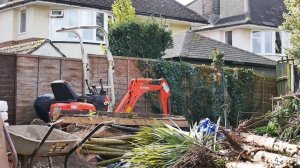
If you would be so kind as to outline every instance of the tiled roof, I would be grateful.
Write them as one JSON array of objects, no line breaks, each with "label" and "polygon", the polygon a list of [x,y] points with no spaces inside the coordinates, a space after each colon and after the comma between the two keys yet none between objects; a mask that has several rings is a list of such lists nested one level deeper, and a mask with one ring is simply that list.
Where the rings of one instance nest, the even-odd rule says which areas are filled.
[{"label": "tiled roof", "polygon": [[224,52],[224,60],[233,64],[246,64],[244,63],[259,65],[263,66],[267,65],[271,66],[275,66],[276,62],[272,60],[238,48],[232,46],[200,35],[194,32],[188,32],[180,33],[174,37],[174,48],[167,50],[164,58],[174,58],[176,57],[193,59],[198,60],[210,60],[210,54],[212,50],[217,48]]},{"label": "tiled roof", "polygon": [[0,53],[5,53],[24,54],[30,54],[37,50],[38,49],[46,43],[47,43],[51,44],[58,53],[65,57],[65,55],[59,51],[59,49],[54,46],[51,42],[51,41],[47,39],[35,38],[31,38],[27,39],[14,41],[9,41],[1,43],[0,44]]},{"label": "tiled roof", "polygon": [[[133,6],[135,7],[137,14],[149,16],[154,16],[184,21],[200,23],[207,23],[206,19],[201,16],[175,0],[132,0]],[[58,3],[78,6],[94,8],[97,9],[110,10],[114,0],[20,0],[6,5],[0,6],[0,10],[11,7],[17,5],[35,1],[42,1]]]},{"label": "tiled roof", "polygon": [[214,26],[210,27],[202,28],[196,31],[201,31],[214,29],[227,27],[231,26],[247,24],[251,24],[260,26],[264,26],[278,28],[284,21],[283,15],[286,11],[286,9],[283,0],[247,0],[248,2],[245,7],[244,6],[242,7],[246,10],[239,10],[242,12],[235,12],[235,11],[231,9],[237,7],[235,6],[236,4],[232,1],[228,1],[228,3],[233,2],[231,3],[233,4],[221,6],[220,10],[224,13],[226,13],[226,17],[222,17],[222,16],[217,20],[214,22]]}]

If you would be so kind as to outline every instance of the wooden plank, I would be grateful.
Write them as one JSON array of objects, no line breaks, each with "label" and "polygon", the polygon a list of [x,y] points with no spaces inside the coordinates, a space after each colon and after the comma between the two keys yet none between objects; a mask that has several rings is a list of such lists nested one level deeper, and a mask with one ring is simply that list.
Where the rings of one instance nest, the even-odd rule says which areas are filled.
[{"label": "wooden plank", "polygon": [[50,59],[42,58],[44,59],[39,59],[39,71],[38,90],[38,96],[40,96],[46,93],[52,93],[51,85],[51,81],[52,82],[56,80],[60,80],[60,60]]},{"label": "wooden plank", "polygon": [[17,57],[17,86],[16,90],[17,94],[16,103],[16,112],[17,124],[24,124],[30,122],[34,116],[34,112],[33,103],[35,99],[37,96],[38,74],[38,70],[39,64],[38,57]]},{"label": "wooden plank", "polygon": [[67,81],[71,86],[74,89],[75,93],[79,94],[83,93],[83,79],[82,62],[80,61],[66,60],[62,60],[61,66],[62,65],[61,69],[61,73],[62,79],[63,80]]},{"label": "wooden plank", "polygon": [[183,118],[136,118],[131,118],[111,117],[107,116],[89,117],[68,117],[70,116],[61,118],[65,120],[63,122],[67,124],[77,123],[84,124],[98,124],[104,122],[112,121],[115,123],[113,124],[128,126],[149,126],[158,123],[164,123],[173,126],[175,126],[174,123],[180,127],[190,127],[189,123]]},{"label": "wooden plank", "polygon": [[16,84],[16,56],[14,55],[0,55],[0,60],[1,58],[0,65],[0,100],[2,100],[7,101],[8,105],[8,122],[11,124],[15,124],[16,120],[16,107],[15,109],[16,94],[15,90]]}]

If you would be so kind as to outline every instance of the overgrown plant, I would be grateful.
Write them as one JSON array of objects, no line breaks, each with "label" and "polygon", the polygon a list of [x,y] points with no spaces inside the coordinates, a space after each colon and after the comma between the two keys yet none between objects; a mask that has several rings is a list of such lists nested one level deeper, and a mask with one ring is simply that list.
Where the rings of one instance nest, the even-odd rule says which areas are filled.
[{"label": "overgrown plant", "polygon": [[263,126],[255,128],[254,131],[259,134],[267,134],[271,136],[278,137],[282,140],[299,142],[300,140],[300,101],[295,99],[291,100],[285,100],[282,106],[275,111],[271,113],[267,113],[266,115],[268,119],[268,122]]},{"label": "overgrown plant", "polygon": [[[215,79],[214,74],[218,73],[214,67],[206,65],[193,65],[186,62],[178,62],[162,60],[150,60],[148,61],[139,61],[139,69],[143,72],[145,77],[156,78],[165,78],[169,83],[171,91],[171,104],[172,114],[177,115],[183,115],[192,123],[204,118],[209,118],[215,121],[218,119],[219,115],[214,112],[214,109],[219,108],[215,106],[223,105],[224,98],[220,99],[224,94],[223,90],[219,89],[220,87],[213,84]],[[225,66],[224,71],[225,77],[227,81],[228,98],[228,119],[231,126],[236,126],[237,118],[239,113],[245,111],[253,111],[254,107],[253,93],[254,87],[254,74],[252,70],[247,69],[227,68]],[[156,97],[149,95],[147,97],[153,110],[159,110],[160,108]],[[244,115],[240,115],[240,119],[248,118],[250,116]],[[216,96],[213,96],[213,90],[218,89],[221,91],[215,92]]]},{"label": "overgrown plant", "polygon": [[135,12],[135,8],[132,5],[132,4],[131,0],[115,0],[112,6],[112,12],[114,17],[114,21],[110,23],[112,27],[113,26],[117,26],[125,22],[130,21],[136,21],[137,19]]}]

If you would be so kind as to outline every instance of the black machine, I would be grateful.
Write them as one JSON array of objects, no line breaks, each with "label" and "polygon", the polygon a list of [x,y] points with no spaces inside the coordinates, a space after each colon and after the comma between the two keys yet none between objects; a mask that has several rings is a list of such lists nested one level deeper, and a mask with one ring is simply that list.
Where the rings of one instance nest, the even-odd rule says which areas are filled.
[{"label": "black machine", "polygon": [[55,106],[55,108],[61,108],[65,110],[74,112],[78,109],[74,108],[74,104],[80,111],[80,108],[85,108],[86,111],[90,111],[96,109],[96,111],[107,111],[107,109],[109,104],[109,100],[103,88],[102,81],[100,79],[100,87],[101,85],[99,92],[94,84],[91,88],[87,79],[86,82],[87,86],[90,93],[85,95],[77,95],[71,87],[68,82],[60,80],[51,83],[51,86],[54,97],[52,96],[41,96],[36,99],[34,103],[34,106],[37,116],[41,119],[46,122],[50,121],[49,113],[52,109],[51,106]]}]

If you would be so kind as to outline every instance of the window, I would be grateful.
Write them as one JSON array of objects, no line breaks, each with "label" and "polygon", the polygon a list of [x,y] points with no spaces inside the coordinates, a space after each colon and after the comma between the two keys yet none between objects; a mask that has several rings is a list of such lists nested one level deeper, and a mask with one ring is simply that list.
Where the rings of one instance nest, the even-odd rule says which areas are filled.
[{"label": "window", "polygon": [[20,13],[20,33],[22,33],[26,32],[26,10],[21,10]]},{"label": "window", "polygon": [[265,32],[265,53],[272,53],[272,32]]},{"label": "window", "polygon": [[261,53],[261,32],[259,31],[254,31],[252,34],[252,51],[255,53]]},{"label": "window", "polygon": [[225,34],[225,43],[227,44],[232,45],[232,31],[226,31]]},{"label": "window", "polygon": [[[92,11],[83,11],[81,16],[82,24],[80,25],[86,26],[93,25],[93,15]],[[93,30],[91,29],[85,29],[83,30],[82,31],[82,36],[83,40],[91,40],[89,41],[93,40]]]},{"label": "window", "polygon": [[[76,11],[68,11],[68,27],[78,26],[78,12]],[[76,38],[76,35],[74,33],[70,32],[68,34],[68,38]]]},{"label": "window", "polygon": [[253,31],[252,34],[252,50],[254,53],[270,55],[271,54],[284,54],[284,52],[285,48],[289,47],[289,45],[288,32],[281,31],[283,32],[277,31]]},{"label": "window", "polygon": [[[104,14],[102,13],[97,13],[96,20],[96,25],[100,26],[104,28]],[[97,30],[96,33],[96,40],[99,41],[104,41],[104,36],[100,30]]]},{"label": "window", "polygon": [[275,32],[275,53],[278,54],[282,54],[282,43],[281,32]]},{"label": "window", "polygon": [[[93,10],[68,9],[63,9],[65,10],[60,10],[64,12],[64,13],[63,17],[51,17],[50,15],[50,31],[51,29],[50,39],[54,41],[78,41],[77,37],[74,33],[68,32],[70,33],[59,33],[55,31],[63,27],[84,26],[97,25],[102,26],[107,32],[108,28],[108,20],[113,17],[109,15],[109,14]],[[84,42],[87,42],[104,43],[104,36],[101,32],[101,31],[94,29],[82,29],[76,31],[81,35]]]}]

